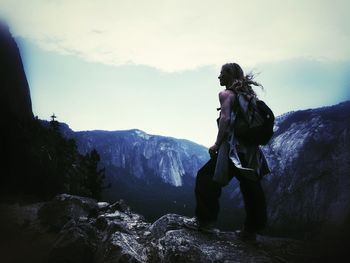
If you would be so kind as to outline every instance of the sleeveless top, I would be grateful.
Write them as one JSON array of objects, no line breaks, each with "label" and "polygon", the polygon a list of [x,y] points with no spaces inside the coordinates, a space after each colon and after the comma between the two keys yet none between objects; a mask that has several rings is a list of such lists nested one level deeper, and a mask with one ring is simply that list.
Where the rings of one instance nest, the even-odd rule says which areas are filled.
[{"label": "sleeveless top", "polygon": [[[234,130],[234,123],[236,119],[244,117],[247,121],[250,119],[253,112],[249,105],[249,103],[247,95],[241,92],[235,92],[236,98],[232,105],[233,109],[231,112],[230,123],[227,129],[225,138],[219,148],[213,180],[224,186],[228,184],[235,175],[231,173],[234,171],[229,170],[230,161],[237,168],[236,170],[245,178],[256,181],[261,179],[262,177],[270,172],[269,166],[263,152],[258,145],[249,144],[235,137]],[[236,113],[236,108],[240,106],[242,114],[238,115]]]}]

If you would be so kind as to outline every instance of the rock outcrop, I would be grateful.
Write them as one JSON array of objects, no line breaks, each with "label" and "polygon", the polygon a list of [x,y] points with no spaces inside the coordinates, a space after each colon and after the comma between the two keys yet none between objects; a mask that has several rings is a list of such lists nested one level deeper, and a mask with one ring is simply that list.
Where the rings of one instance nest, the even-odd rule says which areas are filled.
[{"label": "rock outcrop", "polygon": [[2,116],[4,116],[6,121],[17,121],[22,125],[29,122],[33,119],[32,105],[31,101],[30,92],[19,50],[17,45],[9,30],[8,26],[4,23],[0,21],[0,104]]},{"label": "rock outcrop", "polygon": [[[11,229],[11,225],[21,229],[21,234],[13,245],[12,249],[18,251],[22,245],[29,246],[31,253],[12,253],[9,247],[2,258],[11,259],[13,263],[24,259],[28,262],[35,258],[37,262],[91,262],[95,263],[140,262],[204,262],[299,262],[311,262],[319,259],[318,255],[313,255],[305,242],[289,239],[258,236],[258,242],[253,244],[242,242],[231,232],[218,232],[214,234],[209,234],[187,229],[184,225],[184,216],[173,214],[167,214],[152,223],[146,222],[142,216],[133,212],[122,200],[112,204],[102,202],[98,203],[91,199],[63,194],[57,196],[49,202],[26,205],[1,205],[2,220],[7,219],[7,229]],[[36,239],[27,244],[20,244],[30,232],[35,234]],[[38,243],[45,247],[44,252]],[[1,237],[3,242],[6,235]]]},{"label": "rock outcrop", "polygon": [[[13,185],[9,192],[12,192],[14,187],[19,188],[19,177],[24,174],[25,167],[29,166],[28,154],[31,150],[28,143],[30,139],[28,135],[28,130],[33,121],[33,116],[31,100],[29,88],[18,47],[6,24],[0,20],[0,108],[2,128],[0,130],[0,142],[2,154],[1,161],[1,167],[2,171],[0,175],[0,193],[8,191],[9,185]],[[21,159],[21,166],[16,163],[18,159]]]}]

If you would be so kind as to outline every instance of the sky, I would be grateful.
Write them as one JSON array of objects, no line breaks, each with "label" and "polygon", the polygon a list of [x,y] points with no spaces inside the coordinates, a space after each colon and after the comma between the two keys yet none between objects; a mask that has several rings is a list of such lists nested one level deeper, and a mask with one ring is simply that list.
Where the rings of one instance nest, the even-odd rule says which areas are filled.
[{"label": "sky", "polygon": [[141,129],[148,133],[188,139],[206,146],[211,146],[215,141],[217,130],[216,123],[218,102],[218,93],[222,90],[217,79],[221,65],[227,62],[238,62],[246,73],[251,71],[258,73],[255,79],[264,85],[264,91],[255,88],[260,98],[268,104],[277,116],[289,111],[332,105],[350,99],[350,19],[347,12],[350,8],[350,1],[270,1],[223,1],[161,0],[138,1],[46,0],[16,1],[0,0],[0,16],[8,23],[20,49],[30,87],[34,114],[45,120],[54,112],[60,121],[65,122],[75,131],[100,129],[109,130]]}]

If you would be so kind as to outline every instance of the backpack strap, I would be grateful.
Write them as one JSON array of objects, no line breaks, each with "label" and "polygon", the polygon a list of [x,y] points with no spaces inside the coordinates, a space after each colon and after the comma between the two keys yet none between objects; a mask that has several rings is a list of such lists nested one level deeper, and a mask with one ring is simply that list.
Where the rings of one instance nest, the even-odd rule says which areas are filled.
[{"label": "backpack strap", "polygon": [[250,100],[247,100],[246,95],[240,92],[235,92],[236,96],[235,105],[236,103],[236,113],[241,115],[247,122],[248,123],[250,123],[249,110]]}]

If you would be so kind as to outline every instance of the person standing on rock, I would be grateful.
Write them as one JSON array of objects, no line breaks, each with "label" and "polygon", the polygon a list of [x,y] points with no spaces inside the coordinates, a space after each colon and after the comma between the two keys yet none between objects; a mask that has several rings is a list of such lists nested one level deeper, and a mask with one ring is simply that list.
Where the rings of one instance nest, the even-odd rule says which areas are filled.
[{"label": "person standing on rock", "polygon": [[[267,162],[263,153],[257,144],[252,143],[239,138],[235,134],[235,130],[240,122],[245,118],[250,118],[251,110],[248,106],[250,101],[253,99],[257,100],[257,95],[250,85],[262,86],[253,80],[253,75],[250,74],[245,76],[241,67],[236,63],[227,63],[222,66],[219,77],[220,85],[226,88],[219,93],[220,109],[220,115],[217,120],[218,128],[218,133],[214,145],[209,148],[209,153],[211,158],[197,173],[195,190],[196,202],[195,217],[184,222],[190,228],[208,232],[218,231],[215,227],[219,211],[219,199],[222,187],[228,184],[233,177],[236,177],[239,181],[245,207],[246,216],[243,229],[235,232],[238,237],[243,240],[256,240],[256,233],[264,228],[267,222],[265,194],[259,180],[265,175],[270,172]],[[239,107],[243,108],[242,114],[238,114]]]}]

